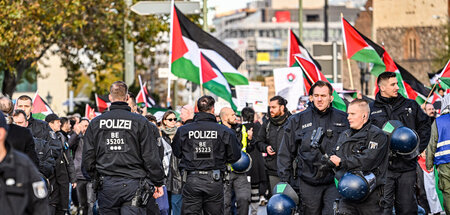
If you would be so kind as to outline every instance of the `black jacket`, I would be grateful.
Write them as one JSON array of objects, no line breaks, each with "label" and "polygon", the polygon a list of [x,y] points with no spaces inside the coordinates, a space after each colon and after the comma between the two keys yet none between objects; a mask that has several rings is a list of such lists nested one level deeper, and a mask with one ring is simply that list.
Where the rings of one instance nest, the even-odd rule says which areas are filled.
[{"label": "black jacket", "polygon": [[155,125],[151,123],[143,116],[130,112],[130,108],[126,102],[113,102],[110,107],[110,111],[103,114],[93,119],[89,125],[85,134],[85,139],[83,155],[83,165],[91,178],[94,176],[96,170],[100,175],[112,176],[116,176],[128,178],[149,178],[157,187],[163,184],[164,173],[159,154],[157,139],[159,135],[158,131]]},{"label": "black jacket", "polygon": [[14,124],[10,124],[7,137],[7,141],[11,144],[13,148],[27,155],[33,162],[36,166],[37,167],[39,167],[39,160],[35,149],[35,145],[32,134],[31,133],[29,129]]},{"label": "black jacket", "polygon": [[60,155],[56,161],[56,165],[55,168],[57,181],[61,184],[66,183],[75,183],[76,181],[76,175],[72,154],[69,148],[67,137],[63,132],[57,132],[56,134],[59,141],[62,146],[62,151]]},{"label": "black jacket", "polygon": [[194,122],[188,124],[180,127],[175,134],[172,144],[173,155],[181,159],[180,168],[188,171],[203,170],[216,170],[218,169],[224,171],[226,168],[226,163],[233,163],[240,159],[241,144],[239,142],[234,131],[223,125],[217,123],[215,116],[212,114],[203,112],[199,112],[194,117]]},{"label": "black jacket", "polygon": [[48,201],[45,194],[47,193],[45,184],[40,175],[37,169],[26,155],[19,152],[13,149],[8,142],[5,142],[7,153],[3,161],[0,162],[0,206],[2,214],[20,215],[24,214],[43,215],[49,214],[48,205]]},{"label": "black jacket", "polygon": [[361,171],[365,174],[371,172],[375,174],[376,178],[376,186],[385,184],[386,180],[386,175],[388,164],[388,146],[387,137],[382,130],[368,122],[359,130],[348,129],[341,134],[334,149],[332,154],[334,154],[342,160],[337,168],[335,176],[338,180],[348,171]]},{"label": "black jacket", "polygon": [[265,165],[268,175],[277,176],[277,157],[281,142],[284,132],[283,126],[287,123],[287,119],[292,115],[286,108],[284,115],[280,117],[285,120],[276,123],[269,118],[271,117],[266,117],[262,125],[257,134],[255,133],[254,135],[256,139],[256,145],[260,152],[267,153],[267,146],[271,146],[276,153],[277,154],[271,155],[267,155],[265,158]]},{"label": "black jacket", "polygon": [[55,138],[57,137],[51,134],[54,134],[53,130],[50,127],[47,122],[38,119],[34,119],[31,115],[30,118],[28,120],[28,128],[31,130],[33,137],[39,138],[44,140],[49,141],[53,139],[57,139]]},{"label": "black jacket", "polygon": [[[310,105],[307,109],[290,117],[286,125],[284,134],[278,154],[278,173],[282,181],[288,182],[292,180],[292,163],[296,157],[298,160],[297,174],[304,181],[312,185],[329,184],[333,183],[334,174],[330,171],[323,177],[317,178],[318,167],[320,166],[320,161],[323,155],[321,151],[330,155],[335,146],[339,136],[343,131],[349,128],[349,126],[346,113],[332,107],[321,113],[314,105]],[[321,126],[324,130],[323,138],[320,144],[320,150],[311,147],[311,137],[314,130]]]},{"label": "black jacket", "polygon": [[[372,124],[381,128],[388,120],[399,120],[407,127],[414,130],[418,133],[420,140],[419,151],[422,152],[427,147],[429,140],[431,127],[429,118],[416,102],[415,100],[407,99],[400,95],[395,98],[384,98],[378,93],[374,102],[370,104],[370,111],[371,109],[370,119]],[[400,156],[394,157],[391,156],[389,162],[389,169],[395,171],[402,172],[414,170],[416,169],[417,159],[407,160]]]}]

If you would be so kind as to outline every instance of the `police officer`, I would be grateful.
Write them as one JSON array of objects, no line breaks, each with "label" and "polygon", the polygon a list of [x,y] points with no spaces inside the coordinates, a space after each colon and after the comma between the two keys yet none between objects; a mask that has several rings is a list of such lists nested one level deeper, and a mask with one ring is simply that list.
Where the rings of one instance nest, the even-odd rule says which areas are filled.
[{"label": "police officer", "polygon": [[[249,181],[245,172],[237,172],[233,170],[228,171],[229,177],[225,183],[224,190],[224,214],[230,214],[232,201],[232,195],[233,190],[236,198],[237,208],[237,214],[243,214],[247,215],[249,210],[249,206],[251,198],[251,185]],[[250,139],[252,139],[253,131],[251,128],[249,131],[243,130],[246,128],[236,123],[236,114],[232,109],[228,107],[223,107],[220,112],[220,116],[222,124],[235,131],[239,141],[241,140],[242,147],[242,151],[246,152],[247,146],[247,138],[250,131]]]},{"label": "police officer", "polygon": [[153,191],[151,183],[156,186],[155,198],[162,196],[162,189],[164,174],[157,147],[157,128],[149,122],[143,116],[130,112],[130,108],[126,102],[128,98],[128,89],[126,84],[121,81],[116,81],[111,85],[109,98],[112,103],[109,111],[93,119],[89,125],[85,134],[85,140],[83,158],[83,165],[86,169],[90,177],[96,179],[96,185],[98,192],[98,203],[101,214],[146,214],[145,209],[146,195]]},{"label": "police officer", "polygon": [[[404,126],[414,130],[418,133],[420,141],[419,150],[421,152],[425,149],[428,143],[430,135],[430,131],[429,118],[415,101],[404,97],[398,94],[399,87],[395,72],[384,72],[378,76],[377,83],[380,90],[377,94],[375,101],[370,104],[370,120],[372,124],[381,128],[388,120],[398,120],[402,122]],[[385,209],[385,214],[392,214],[392,209],[395,200],[395,214],[417,214],[418,208],[415,193],[417,158],[410,159],[390,153],[389,158],[389,165],[386,184],[384,188],[384,193],[386,202]]]},{"label": "police officer", "polygon": [[284,132],[283,127],[286,123],[291,114],[287,108],[287,101],[283,97],[279,96],[275,96],[270,99],[268,110],[268,114],[263,123],[261,127],[256,138],[256,142],[258,149],[262,152],[267,153],[267,156],[265,158],[265,165],[267,173],[269,177],[270,191],[272,191],[275,186],[280,180],[277,173],[277,155]]},{"label": "police officer", "polygon": [[210,96],[204,95],[197,102],[198,112],[194,117],[194,122],[190,123],[178,128],[173,140],[173,153],[176,157],[181,158],[180,167],[183,171],[183,178],[184,186],[182,192],[182,214],[202,214],[202,210],[205,214],[223,214],[224,208],[223,174],[226,169],[226,163],[233,163],[239,160],[241,147],[236,136],[235,132],[223,125],[217,123],[214,113],[214,106],[215,100]]},{"label": "police officer", "polygon": [[4,115],[0,112],[0,209],[2,214],[20,215],[23,214],[43,214],[47,215],[48,213],[47,190],[45,184],[33,162],[25,155],[15,150],[6,140],[8,127]]},{"label": "police officer", "polygon": [[442,99],[441,114],[434,122],[432,126],[430,141],[426,151],[426,165],[428,170],[433,171],[433,166],[436,165],[437,167],[439,180],[438,187],[442,192],[443,196],[443,204],[446,214],[450,214],[450,156],[448,146],[450,143],[450,130],[449,132],[450,124],[450,94],[448,94]]},{"label": "police officer", "polygon": [[310,100],[312,103],[307,109],[290,117],[285,127],[285,131],[278,155],[278,163],[279,175],[282,182],[288,182],[292,185],[293,172],[292,167],[292,163],[296,157],[298,160],[298,166],[297,171],[299,179],[299,189],[302,203],[301,208],[305,214],[333,214],[333,202],[339,196],[334,183],[334,174],[329,166],[327,166],[328,157],[335,147],[338,138],[341,133],[349,127],[346,113],[331,107],[333,87],[327,82],[321,81],[317,81],[311,88],[309,92]]},{"label": "police officer", "polygon": [[383,210],[381,206],[383,185],[385,184],[388,161],[388,148],[387,137],[381,129],[373,125],[368,121],[370,110],[367,101],[360,99],[355,99],[349,104],[347,112],[350,128],[342,133],[339,138],[333,154],[330,158],[337,170],[335,175],[338,180],[346,173],[350,171],[361,171],[363,175],[374,174],[376,178],[374,188],[363,201],[353,201],[343,198],[340,199],[337,209],[338,214],[358,214],[377,215],[382,214]]}]

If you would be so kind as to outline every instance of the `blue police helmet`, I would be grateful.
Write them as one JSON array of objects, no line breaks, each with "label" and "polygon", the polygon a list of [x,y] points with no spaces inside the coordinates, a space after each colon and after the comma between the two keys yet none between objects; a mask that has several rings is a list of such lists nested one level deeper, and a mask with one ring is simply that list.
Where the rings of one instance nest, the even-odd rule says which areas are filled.
[{"label": "blue police helmet", "polygon": [[239,173],[244,173],[251,169],[252,164],[252,160],[250,156],[245,152],[241,151],[241,156],[239,160],[232,164],[233,171]]},{"label": "blue police helmet", "polygon": [[407,127],[402,126],[394,130],[391,136],[390,143],[390,147],[391,149],[400,153],[410,153],[414,151],[417,147],[419,143],[419,139],[417,133],[411,129]]},{"label": "blue police helmet", "polygon": [[369,194],[370,190],[370,188],[365,179],[358,175],[350,172],[348,172],[344,174],[344,175],[340,180],[338,184],[338,191],[342,196],[344,198],[351,201],[359,201],[363,199]]},{"label": "blue police helmet", "polygon": [[286,195],[284,194],[274,194],[269,200],[267,206],[267,214],[270,215],[290,215],[294,213],[296,205],[293,200]]},{"label": "blue police helmet", "polygon": [[296,192],[295,191],[288,183],[284,182],[280,182],[275,185],[273,190],[272,193],[275,194],[283,194],[287,196],[291,199],[293,200],[296,205],[299,203],[299,198]]}]

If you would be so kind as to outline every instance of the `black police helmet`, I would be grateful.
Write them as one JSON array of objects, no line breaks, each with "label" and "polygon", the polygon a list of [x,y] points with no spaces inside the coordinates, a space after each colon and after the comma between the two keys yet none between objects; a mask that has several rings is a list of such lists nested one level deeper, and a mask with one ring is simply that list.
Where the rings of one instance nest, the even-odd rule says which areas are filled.
[{"label": "black police helmet", "polygon": [[239,160],[232,164],[233,171],[239,173],[244,173],[251,169],[252,164],[252,160],[250,156],[245,152],[241,151],[241,156]]},{"label": "black police helmet", "polygon": [[267,206],[267,214],[270,215],[289,215],[294,214],[296,205],[293,200],[286,195],[282,194],[274,194],[269,200]]},{"label": "black police helmet", "polygon": [[359,201],[363,199],[369,194],[370,190],[370,188],[366,180],[359,175],[351,173],[352,172],[348,172],[344,174],[344,175],[340,180],[338,184],[338,191],[342,196],[345,199],[352,201]]},{"label": "black police helmet", "polygon": [[419,139],[417,133],[411,129],[403,126],[398,128],[392,133],[390,142],[390,146],[391,150],[394,150],[400,153],[409,153],[414,152],[417,147],[419,143]]}]

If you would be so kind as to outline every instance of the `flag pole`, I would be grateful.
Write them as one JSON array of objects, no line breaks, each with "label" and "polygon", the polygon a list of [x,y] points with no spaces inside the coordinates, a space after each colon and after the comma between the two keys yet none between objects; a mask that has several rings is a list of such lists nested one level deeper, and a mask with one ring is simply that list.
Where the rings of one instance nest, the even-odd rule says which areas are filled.
[{"label": "flag pole", "polygon": [[[173,39],[173,28],[174,10],[174,0],[171,0],[171,4],[170,21],[170,30],[169,49],[169,58],[168,67],[170,72],[171,74],[172,73],[171,68],[172,59]],[[171,106],[170,105],[170,96],[171,92],[170,87],[171,83],[170,74],[169,75],[167,81],[168,90],[167,91],[167,107]]]},{"label": "flag pole", "polygon": [[99,111],[100,113],[100,110],[98,102],[98,96],[96,92],[95,95],[95,100],[97,108]]},{"label": "flag pole", "polygon": [[314,82],[312,78],[310,76],[306,70],[300,62],[299,59],[298,61],[296,56],[294,56],[294,59],[297,61],[301,68],[304,72],[304,75],[305,73],[307,77],[308,75],[308,78],[312,81],[310,82]]},{"label": "flag pole", "polygon": [[433,87],[430,92],[425,101],[426,102],[428,102],[429,97],[430,97],[434,90],[439,81],[439,78],[434,85],[433,86]]},{"label": "flag pole", "polygon": [[291,66],[289,65],[290,63],[290,55],[291,55],[290,51],[291,47],[290,48],[291,44],[291,29],[289,26],[288,33],[288,40],[287,55],[287,67]]},{"label": "flag pole", "polygon": [[[351,89],[354,89],[353,79],[351,67],[350,61],[348,56],[346,56],[347,59],[347,63],[349,75],[351,85]],[[341,14],[341,23],[343,19],[343,14],[341,12],[340,16]]]}]

